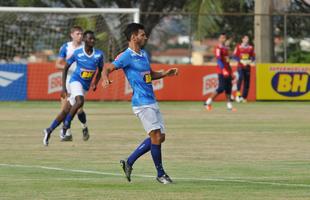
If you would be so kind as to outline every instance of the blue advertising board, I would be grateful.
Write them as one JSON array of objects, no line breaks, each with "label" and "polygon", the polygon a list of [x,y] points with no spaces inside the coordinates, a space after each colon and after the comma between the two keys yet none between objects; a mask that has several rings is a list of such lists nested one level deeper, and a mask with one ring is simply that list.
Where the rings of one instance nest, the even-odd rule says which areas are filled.
[{"label": "blue advertising board", "polygon": [[26,100],[27,98],[27,65],[23,64],[0,64],[0,101],[17,101]]}]

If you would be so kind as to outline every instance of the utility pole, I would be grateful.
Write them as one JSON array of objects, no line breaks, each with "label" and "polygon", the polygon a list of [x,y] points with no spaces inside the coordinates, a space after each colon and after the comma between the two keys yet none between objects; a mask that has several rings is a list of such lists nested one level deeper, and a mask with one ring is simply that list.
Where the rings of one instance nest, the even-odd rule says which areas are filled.
[{"label": "utility pole", "polygon": [[254,20],[255,26],[255,45],[256,61],[259,63],[267,63],[272,62],[273,55],[274,49],[273,41],[272,20],[271,11],[272,13],[272,1],[270,0],[255,0],[255,15],[255,22]]}]

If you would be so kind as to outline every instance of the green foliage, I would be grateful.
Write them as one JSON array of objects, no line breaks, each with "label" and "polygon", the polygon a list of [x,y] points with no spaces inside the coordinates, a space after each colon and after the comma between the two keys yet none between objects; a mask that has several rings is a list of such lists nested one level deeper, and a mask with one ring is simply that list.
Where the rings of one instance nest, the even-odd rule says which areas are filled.
[{"label": "green foliage", "polygon": [[186,10],[196,13],[193,16],[192,24],[194,35],[196,39],[202,39],[205,37],[214,37],[219,32],[223,32],[232,33],[231,36],[239,40],[239,36],[245,33],[252,35],[254,31],[254,21],[253,17],[249,16],[233,16],[221,15],[224,13],[248,13],[253,11],[253,5],[247,3],[247,0],[232,0],[228,1],[220,0],[200,0],[198,1],[189,1],[186,6]]},{"label": "green foliage", "polygon": [[215,16],[209,15],[207,14],[218,13],[218,14],[222,13],[222,2],[218,0],[199,0],[195,1],[188,1],[188,3],[185,8],[188,11],[193,12],[191,23],[194,30],[194,37],[197,39],[201,39],[206,36],[219,31],[220,28],[218,24],[218,21],[220,21],[220,18]]},{"label": "green foliage", "polygon": [[47,5],[43,2],[45,1],[39,0],[17,0],[17,6],[26,6],[24,7],[28,6],[41,7],[46,7]]},{"label": "green foliage", "polygon": [[287,61],[289,63],[310,63],[310,52],[306,52],[301,50],[295,50],[297,51],[292,51],[294,52],[289,53]]}]

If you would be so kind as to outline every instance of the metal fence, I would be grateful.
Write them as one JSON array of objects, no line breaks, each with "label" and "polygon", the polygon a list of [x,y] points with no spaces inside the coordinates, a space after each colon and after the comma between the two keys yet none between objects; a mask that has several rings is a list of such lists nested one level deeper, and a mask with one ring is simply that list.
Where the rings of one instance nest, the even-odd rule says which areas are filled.
[{"label": "metal fence", "polygon": [[[217,43],[217,37],[220,32],[226,32],[229,37],[229,45],[232,51],[235,45],[240,42],[242,35],[246,34],[250,35],[253,44],[254,38],[255,16],[263,16],[271,22],[269,33],[267,36],[271,44],[266,50],[270,50],[271,58],[272,62],[283,63],[289,62],[298,63],[310,62],[310,14],[290,13],[267,15],[259,15],[244,13],[204,14],[198,15],[191,13],[145,13],[141,12],[140,18],[145,19],[146,23],[153,23],[149,20],[153,16],[164,16],[154,27],[149,35],[149,39],[146,48],[150,55],[153,62],[157,63],[178,64],[187,64],[202,65],[215,62],[214,55],[214,48]],[[113,60],[118,53],[126,47],[127,41],[120,34],[126,25],[128,16],[119,14],[69,15],[63,15],[47,14],[46,16],[35,14],[29,16],[22,13],[1,13],[0,18],[3,22],[0,26],[1,33],[0,36],[0,63],[15,62],[31,62],[35,61],[39,62],[52,61],[56,58],[60,45],[68,39],[68,30],[72,24],[82,23],[81,25],[93,28],[97,34],[99,42],[98,47],[103,49],[106,53],[107,57],[107,62]]]},{"label": "metal fence", "polygon": [[[166,63],[172,64],[177,63],[195,64],[197,65],[210,63],[215,61],[214,56],[214,47],[217,43],[217,37],[220,32],[225,32],[229,37],[229,45],[232,51],[235,45],[240,42],[243,34],[249,34],[254,45],[254,25],[256,16],[264,16],[266,20],[270,20],[270,32],[269,37],[271,45],[271,61],[279,63],[296,62],[310,62],[310,14],[293,13],[287,14],[260,15],[240,13],[218,14],[212,14],[198,15],[187,13],[171,13],[163,18],[157,26],[152,31],[146,48],[151,53],[153,62]],[[163,13],[151,13],[155,16]],[[151,14],[149,13],[142,13],[141,16]]]}]

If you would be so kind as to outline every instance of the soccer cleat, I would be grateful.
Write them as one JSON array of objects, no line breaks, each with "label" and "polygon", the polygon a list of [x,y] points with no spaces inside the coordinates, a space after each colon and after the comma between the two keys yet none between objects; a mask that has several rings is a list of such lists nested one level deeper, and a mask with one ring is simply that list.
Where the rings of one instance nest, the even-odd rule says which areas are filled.
[{"label": "soccer cleat", "polygon": [[208,103],[204,102],[204,106],[207,111],[211,111],[212,109],[212,105],[210,104],[206,104]]},{"label": "soccer cleat", "polygon": [[84,127],[82,131],[83,133],[83,140],[86,141],[88,140],[90,136],[89,133],[88,129],[86,126],[85,129]]},{"label": "soccer cleat", "polygon": [[209,105],[205,105],[205,107],[207,111],[211,111],[212,109],[212,105],[210,103]]},{"label": "soccer cleat", "polygon": [[66,132],[63,128],[61,131],[61,136],[60,134],[61,141],[72,141],[73,140],[70,129],[67,129]]},{"label": "soccer cleat", "polygon": [[120,160],[120,163],[126,177],[129,183],[130,181],[131,183],[131,177],[132,169],[133,169],[127,162],[127,160]]},{"label": "soccer cleat", "polygon": [[241,96],[237,96],[235,100],[237,103],[241,103],[243,99]]},{"label": "soccer cleat", "polygon": [[60,141],[72,141],[73,140],[72,135],[65,135],[63,139]]},{"label": "soccer cleat", "polygon": [[44,129],[43,132],[44,136],[43,141],[44,146],[48,146],[49,142],[50,134],[52,133],[49,133],[47,129]]},{"label": "soccer cleat", "polygon": [[230,102],[227,103],[227,108],[228,110],[232,110],[233,108],[232,103]]},{"label": "soccer cleat", "polygon": [[173,183],[173,182],[170,177],[166,174],[162,175],[164,176],[158,177],[155,179],[160,183],[165,184],[169,184]]},{"label": "soccer cleat", "polygon": [[63,140],[65,136],[63,129],[60,129],[60,135],[59,136],[61,140]]}]

